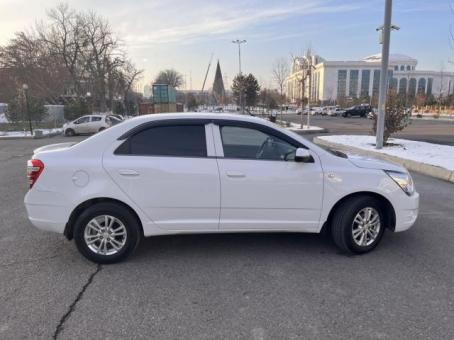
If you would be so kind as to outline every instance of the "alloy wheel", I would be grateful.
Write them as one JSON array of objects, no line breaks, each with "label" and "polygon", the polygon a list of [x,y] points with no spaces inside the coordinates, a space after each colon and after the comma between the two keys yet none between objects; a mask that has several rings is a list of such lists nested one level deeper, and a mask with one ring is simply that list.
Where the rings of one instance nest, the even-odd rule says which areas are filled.
[{"label": "alloy wheel", "polygon": [[90,220],[85,227],[84,236],[84,240],[88,248],[94,253],[107,256],[116,254],[122,250],[126,243],[127,237],[127,233],[125,225],[116,217],[109,215],[99,215]]},{"label": "alloy wheel", "polygon": [[370,207],[367,207],[362,209],[358,212],[353,220],[352,227],[352,231],[353,241],[359,246],[363,247],[368,246],[375,242],[380,233],[381,226],[380,215],[378,211],[374,208]]}]

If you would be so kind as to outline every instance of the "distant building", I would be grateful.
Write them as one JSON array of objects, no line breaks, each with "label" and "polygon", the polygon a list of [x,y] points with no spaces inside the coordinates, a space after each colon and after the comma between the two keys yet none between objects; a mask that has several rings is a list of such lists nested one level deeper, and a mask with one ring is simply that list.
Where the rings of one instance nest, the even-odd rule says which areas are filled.
[{"label": "distant building", "polygon": [[[310,88],[307,80],[305,84],[305,97],[313,101],[329,102],[345,98],[368,98],[378,96],[381,62],[381,54],[375,54],[358,61],[328,61],[316,55],[306,57],[296,58],[292,65],[292,72],[285,82],[285,89],[287,97],[292,102],[298,101],[301,97],[301,80],[302,74],[301,65],[309,60],[315,68],[312,73]],[[400,54],[391,54],[389,60],[389,71],[388,86],[400,93],[415,96],[420,93],[429,96],[446,96],[454,94],[454,72],[416,70],[417,63],[416,59]]]}]

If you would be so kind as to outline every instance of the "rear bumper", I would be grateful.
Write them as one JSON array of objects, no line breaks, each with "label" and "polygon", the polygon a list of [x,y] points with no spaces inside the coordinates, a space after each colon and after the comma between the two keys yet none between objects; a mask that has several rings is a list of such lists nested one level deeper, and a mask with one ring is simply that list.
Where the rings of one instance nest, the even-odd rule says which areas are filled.
[{"label": "rear bumper", "polygon": [[396,210],[396,223],[394,231],[397,232],[405,231],[406,230],[413,226],[417,219],[419,210],[419,195],[416,191],[413,195],[406,198],[405,203],[402,202]]},{"label": "rear bumper", "polygon": [[29,219],[32,224],[39,229],[52,232],[63,233],[67,222],[67,213],[65,208],[63,207],[45,205],[35,204],[25,204]]}]

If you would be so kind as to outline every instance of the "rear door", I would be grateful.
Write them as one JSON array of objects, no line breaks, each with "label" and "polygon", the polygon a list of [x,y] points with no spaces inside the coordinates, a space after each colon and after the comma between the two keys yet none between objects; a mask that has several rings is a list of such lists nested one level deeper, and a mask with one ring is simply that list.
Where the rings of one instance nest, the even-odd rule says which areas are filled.
[{"label": "rear door", "polygon": [[103,164],[110,175],[123,191],[161,228],[171,230],[190,230],[195,231],[218,230],[220,203],[220,183],[217,163],[215,159],[211,125],[199,120],[189,121],[178,121],[174,119],[144,128],[127,137],[125,141],[112,153],[104,155]]},{"label": "rear door", "polygon": [[99,131],[99,129],[102,125],[102,116],[91,116],[90,122],[88,125],[88,132],[91,133],[95,133]]}]

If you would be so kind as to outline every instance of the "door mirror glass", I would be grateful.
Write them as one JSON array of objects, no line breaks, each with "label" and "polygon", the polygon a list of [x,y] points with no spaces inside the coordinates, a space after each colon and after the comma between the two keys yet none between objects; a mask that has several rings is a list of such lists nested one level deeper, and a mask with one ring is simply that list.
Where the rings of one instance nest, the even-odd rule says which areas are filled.
[{"label": "door mirror glass", "polygon": [[308,149],[302,148],[298,148],[296,151],[295,157],[295,161],[297,162],[310,163],[314,162],[314,160]]}]

